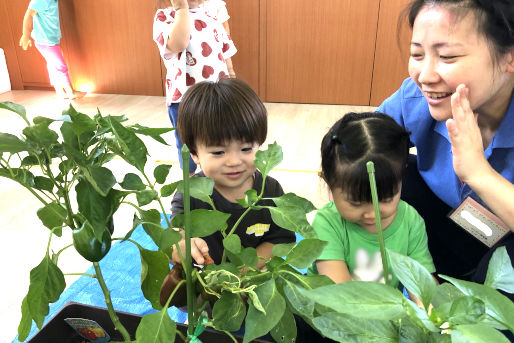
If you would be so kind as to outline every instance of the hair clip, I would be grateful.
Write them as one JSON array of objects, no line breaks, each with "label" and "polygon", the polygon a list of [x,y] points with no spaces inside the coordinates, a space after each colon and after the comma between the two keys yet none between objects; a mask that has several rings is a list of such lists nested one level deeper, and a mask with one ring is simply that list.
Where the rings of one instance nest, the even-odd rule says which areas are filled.
[{"label": "hair clip", "polygon": [[334,134],[333,136],[332,134],[331,140],[334,144],[335,143],[341,144],[341,142],[336,134]]}]

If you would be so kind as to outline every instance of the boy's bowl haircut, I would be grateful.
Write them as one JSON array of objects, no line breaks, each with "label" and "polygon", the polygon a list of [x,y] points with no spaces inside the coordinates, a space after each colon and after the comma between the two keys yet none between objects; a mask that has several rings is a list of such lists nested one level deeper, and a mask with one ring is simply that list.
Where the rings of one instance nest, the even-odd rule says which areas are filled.
[{"label": "boy's bowl haircut", "polygon": [[222,79],[216,82],[201,82],[190,87],[184,95],[179,107],[177,130],[182,140],[189,148],[192,153],[196,153],[196,144],[200,142],[206,145],[213,146],[222,145],[229,141],[234,140],[262,145],[267,137],[267,112],[265,106],[250,86],[242,80],[232,78],[230,79]]}]

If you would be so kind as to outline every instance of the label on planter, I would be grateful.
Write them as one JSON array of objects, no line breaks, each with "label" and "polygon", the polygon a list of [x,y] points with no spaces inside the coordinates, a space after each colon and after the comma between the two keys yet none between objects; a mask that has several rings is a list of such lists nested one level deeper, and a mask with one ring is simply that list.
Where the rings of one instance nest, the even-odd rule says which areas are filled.
[{"label": "label on planter", "polygon": [[109,343],[110,337],[104,329],[96,322],[92,320],[80,318],[66,318],[65,321],[68,324],[82,337],[94,343]]}]

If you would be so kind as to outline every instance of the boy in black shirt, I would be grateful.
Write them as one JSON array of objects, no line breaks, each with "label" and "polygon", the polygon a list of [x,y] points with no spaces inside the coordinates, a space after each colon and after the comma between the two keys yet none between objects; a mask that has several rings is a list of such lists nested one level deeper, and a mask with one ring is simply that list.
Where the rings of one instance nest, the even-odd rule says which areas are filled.
[{"label": "boy in black shirt", "polygon": [[[217,210],[232,214],[227,222],[227,233],[245,210],[235,200],[244,198],[247,190],[254,189],[260,194],[263,178],[254,165],[255,153],[265,140],[267,133],[267,114],[264,106],[254,91],[243,81],[236,79],[223,79],[216,83],[204,82],[196,84],[186,92],[179,108],[178,127],[179,136],[189,148],[193,159],[203,170],[195,176],[205,176],[214,180],[212,199]],[[273,244],[295,242],[295,233],[273,224],[269,210],[250,211],[238,226],[235,232],[240,238],[242,246],[256,248],[258,256],[268,259],[272,257]],[[192,238],[191,251],[192,257],[197,264],[204,264],[206,256],[210,256],[217,265],[221,262],[223,249],[222,235],[219,231],[214,234],[203,238]],[[263,197],[278,197],[284,193],[280,185],[275,179],[267,176]],[[176,193],[172,202],[172,216],[183,211],[183,194]],[[191,209],[211,209],[210,205],[197,199],[191,198]],[[174,263],[180,263],[178,253],[175,249],[172,256]],[[274,205],[271,200],[263,200],[262,205]],[[179,244],[183,252],[185,244],[183,239]],[[263,266],[265,261],[260,259],[258,268]]]}]

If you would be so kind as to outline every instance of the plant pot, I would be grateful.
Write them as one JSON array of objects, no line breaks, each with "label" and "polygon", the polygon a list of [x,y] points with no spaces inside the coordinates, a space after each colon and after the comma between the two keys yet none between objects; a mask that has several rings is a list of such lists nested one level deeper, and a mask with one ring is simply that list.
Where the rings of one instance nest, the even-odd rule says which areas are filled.
[{"label": "plant pot", "polygon": [[[123,341],[122,336],[115,330],[108,313],[107,309],[95,306],[72,302],[68,302],[63,308],[42,327],[27,343],[46,343],[50,342],[69,343],[82,343],[86,340],[80,336],[73,328],[64,321],[65,318],[82,318],[96,321],[110,336],[112,341]],[[120,320],[134,340],[136,331],[142,316],[125,312],[117,311]],[[212,330],[206,329],[200,336],[200,340],[204,343],[234,343],[226,334]],[[187,325],[177,323],[177,329],[187,336]],[[254,340],[255,343],[266,343],[271,342],[266,340]],[[242,337],[236,336],[237,341],[242,342]],[[182,342],[177,335],[175,342]]]}]

